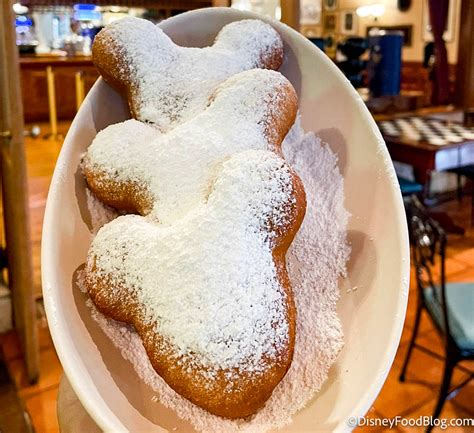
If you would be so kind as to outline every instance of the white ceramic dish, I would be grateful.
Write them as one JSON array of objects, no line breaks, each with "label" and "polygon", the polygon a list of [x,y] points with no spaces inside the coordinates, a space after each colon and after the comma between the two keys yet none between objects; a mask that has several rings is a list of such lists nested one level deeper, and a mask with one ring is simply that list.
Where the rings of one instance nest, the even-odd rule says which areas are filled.
[{"label": "white ceramic dish", "polygon": [[[345,346],[321,391],[284,431],[288,432],[349,430],[347,420],[351,417],[364,415],[376,397],[391,366],[398,344],[404,319],[408,293],[409,253],[404,208],[392,164],[381,136],[371,116],[354,89],[329,59],[301,35],[284,25],[269,21],[279,32],[285,43],[285,61],[280,71],[288,77],[297,90],[304,129],[318,132],[339,156],[340,169],[345,179],[346,207],[351,213],[348,236],[352,249],[347,278],[341,282],[341,296],[339,311],[345,334]],[[132,367],[98,328],[84,302],[84,298],[74,286],[74,274],[84,261],[91,238],[88,224],[90,220],[85,202],[85,185],[78,168],[80,157],[98,131],[127,117],[127,110],[123,99],[100,79],[86,98],[67,135],[55,170],[47,203],[43,232],[42,253],[43,287],[46,310],[52,337],[65,372],[78,398],[99,427],[106,431],[167,431],[177,426],[177,431],[189,431],[189,424],[179,421],[173,412],[151,402],[152,391],[139,380]],[[223,26],[232,21],[255,16],[251,14],[224,8],[190,12],[162,22],[161,27],[176,43],[186,46],[207,46]],[[357,286],[357,290],[348,293],[345,289]]]}]

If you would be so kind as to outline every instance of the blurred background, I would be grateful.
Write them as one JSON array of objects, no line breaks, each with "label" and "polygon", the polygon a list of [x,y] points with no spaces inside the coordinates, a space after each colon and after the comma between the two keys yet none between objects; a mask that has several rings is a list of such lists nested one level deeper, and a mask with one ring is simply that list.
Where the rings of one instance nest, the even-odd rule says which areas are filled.
[{"label": "blurred background", "polygon": [[[395,165],[406,207],[413,253],[409,303],[403,334],[394,364],[383,389],[368,415],[375,419],[380,418],[432,416],[451,419],[474,418],[474,392],[472,359],[474,352],[474,127],[474,0],[144,0],[101,0],[79,3],[69,0],[2,0],[0,36],[0,120],[2,201],[0,226],[0,432],[59,432],[56,412],[58,391],[62,370],[50,338],[42,304],[40,247],[42,222],[49,184],[64,137],[79,107],[98,76],[90,57],[93,39],[103,26],[127,16],[142,17],[155,23],[188,10],[213,6],[223,6],[253,11],[284,22],[299,31],[326,54],[340,69],[357,90],[378,124]],[[474,425],[450,427],[447,431],[474,432]],[[391,431],[422,431],[427,428],[398,426]],[[387,431],[386,427],[358,427],[358,431]]]}]

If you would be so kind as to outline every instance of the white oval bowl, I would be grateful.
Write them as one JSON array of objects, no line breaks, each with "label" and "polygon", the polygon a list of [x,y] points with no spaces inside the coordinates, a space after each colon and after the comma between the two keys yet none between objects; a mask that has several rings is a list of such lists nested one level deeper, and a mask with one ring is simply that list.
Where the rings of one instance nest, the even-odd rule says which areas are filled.
[{"label": "white oval bowl", "polygon": [[[363,102],[348,81],[327,56],[301,35],[283,24],[249,13],[226,8],[211,8],[189,12],[162,22],[160,26],[177,44],[185,46],[205,46],[211,43],[218,31],[227,23],[245,18],[259,18],[272,24],[285,42],[285,60],[280,70],[291,81],[298,93],[303,126],[308,131],[319,132],[339,157],[339,166],[345,182],[345,205],[352,216],[349,221],[348,236],[352,249],[347,278],[341,281],[341,297],[338,308],[345,335],[345,345],[320,392],[305,409],[296,414],[292,424],[282,430],[286,432],[351,430],[346,421],[351,417],[363,416],[374,401],[390,369],[400,338],[406,310],[409,275],[409,249],[404,208],[393,166],[378,128]],[[85,196],[85,183],[78,169],[80,158],[98,131],[128,117],[128,111],[122,98],[99,78],[83,103],[68,132],[56,166],[47,202],[42,239],[42,271],[44,300],[50,329],[56,349],[65,372],[81,403],[100,428],[105,431],[189,431],[189,424],[178,420],[175,413],[151,401],[152,391],[141,380],[91,318],[83,296],[74,286],[74,273],[84,262],[91,239]],[[347,294],[346,289],[357,286],[357,290]]]}]

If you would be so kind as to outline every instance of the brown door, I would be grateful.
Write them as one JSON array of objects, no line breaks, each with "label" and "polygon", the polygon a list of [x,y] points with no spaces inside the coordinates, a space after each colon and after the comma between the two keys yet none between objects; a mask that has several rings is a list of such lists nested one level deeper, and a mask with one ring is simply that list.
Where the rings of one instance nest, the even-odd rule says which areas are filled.
[{"label": "brown door", "polygon": [[0,0],[0,164],[0,173],[2,186],[5,234],[8,263],[8,275],[9,285],[12,292],[14,323],[21,339],[29,382],[36,382],[39,374],[39,360],[34,293],[32,275],[32,264],[27,201],[27,187],[23,135],[24,128],[19,79],[19,68],[17,47],[15,42],[14,19],[11,0]]}]

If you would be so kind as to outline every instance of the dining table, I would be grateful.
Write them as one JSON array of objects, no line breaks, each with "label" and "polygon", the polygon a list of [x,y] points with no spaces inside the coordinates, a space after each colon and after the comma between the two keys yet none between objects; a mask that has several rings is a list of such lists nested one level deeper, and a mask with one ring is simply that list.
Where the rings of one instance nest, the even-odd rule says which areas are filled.
[{"label": "dining table", "polygon": [[385,141],[392,160],[411,165],[414,170],[415,181],[424,186],[424,197],[429,197],[430,182],[432,171],[444,171],[456,169],[474,164],[474,128],[465,126],[460,123],[441,120],[427,116],[409,115],[379,121],[378,124]]}]

